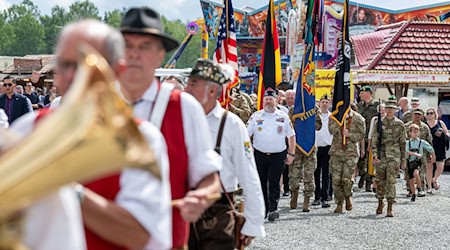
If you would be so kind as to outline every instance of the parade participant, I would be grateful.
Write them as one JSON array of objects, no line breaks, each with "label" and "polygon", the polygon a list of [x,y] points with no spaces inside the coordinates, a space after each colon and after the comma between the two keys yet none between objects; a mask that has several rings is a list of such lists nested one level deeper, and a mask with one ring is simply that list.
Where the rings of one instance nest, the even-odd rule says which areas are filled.
[{"label": "parade participant", "polygon": [[403,117],[405,113],[409,111],[408,103],[409,103],[407,98],[405,97],[401,97],[398,102],[399,110],[395,113],[395,117],[401,120],[403,120]]},{"label": "parade participant", "polygon": [[[245,246],[248,246],[254,237],[261,237],[265,235],[263,224],[264,218],[264,202],[258,174],[255,163],[250,140],[245,125],[235,114],[229,113],[224,117],[226,110],[222,108],[217,100],[223,90],[222,85],[227,84],[234,75],[232,68],[226,72],[227,65],[218,65],[209,60],[199,59],[190,74],[186,92],[190,93],[199,101],[206,100],[202,104],[206,114],[210,129],[212,141],[216,141],[216,149],[221,154],[223,161],[223,167],[220,173],[220,179],[229,197],[233,200],[237,190],[238,183],[243,189],[245,204],[245,223],[241,231]],[[234,224],[234,217],[229,202],[223,193],[222,198],[209,208],[196,223],[191,224],[191,232],[189,242],[189,249],[233,249],[235,242],[233,227],[229,225]],[[203,226],[216,219],[218,224],[213,228]],[[222,119],[226,119],[221,132]],[[220,140],[220,145],[217,144]]]},{"label": "parade participant", "polygon": [[[147,171],[136,169],[127,169],[115,174],[95,180],[84,185],[78,184],[76,188],[84,224],[87,249],[170,249],[171,245],[170,202],[170,195],[168,179],[168,163],[164,140],[157,128],[147,122],[142,122],[138,127],[154,150],[161,173],[161,181]],[[124,43],[122,35],[117,31],[103,23],[95,20],[90,20],[68,25],[63,29],[57,45],[56,54],[56,66],[55,70],[58,75],[58,79],[55,83],[63,98],[74,81],[79,55],[77,48],[84,43],[88,43],[97,49],[111,65],[117,75],[121,74],[125,68],[124,61]],[[72,232],[69,227],[76,222],[82,223],[77,217],[79,209],[71,207],[68,193],[56,208],[54,202],[58,197],[50,196],[51,200],[45,200],[30,209],[31,220],[27,226],[33,239],[39,241],[28,244],[33,249],[83,249],[83,244],[78,243],[77,248],[67,244],[74,242]],[[14,124],[16,131],[30,131],[36,120],[35,116],[29,116]],[[48,223],[54,223],[53,227],[48,227]]]},{"label": "parade participant", "polygon": [[[377,182],[377,191],[376,196],[378,200],[378,206],[376,210],[376,214],[381,214],[384,206],[384,197],[388,200],[387,217],[393,217],[393,206],[396,196],[396,180],[400,166],[405,166],[405,147],[406,137],[405,128],[403,122],[395,117],[395,111],[397,110],[396,101],[389,100],[385,102],[386,116],[381,120],[383,129],[381,139],[381,155],[378,155],[378,131],[375,129],[372,137],[372,148],[373,162],[377,167],[376,184]],[[376,121],[375,128],[377,125],[381,121]]]},{"label": "parade participant", "polygon": [[[410,125],[414,124],[418,125],[420,129],[419,138],[426,141],[432,145],[432,137],[430,129],[426,123],[422,122],[424,115],[424,111],[419,108],[417,108],[412,111],[413,115],[413,120],[405,124],[405,130],[409,132]],[[420,179],[422,183],[422,187],[425,188],[425,182],[424,184],[427,168],[431,168],[432,168],[433,162],[432,164],[429,155],[428,151],[425,151],[423,156],[421,157],[422,163],[419,170],[420,175]],[[412,194],[409,183],[408,174],[409,169],[405,167],[405,179],[407,187],[408,193],[407,197],[410,197]],[[409,134],[407,134],[407,139],[410,139]],[[430,167],[427,165],[431,165]]]},{"label": "parade participant", "polygon": [[18,118],[22,116],[27,113],[32,112],[32,106],[30,100],[24,96],[20,94],[15,93],[16,81],[8,76],[3,79],[3,86],[5,90],[4,94],[0,95],[0,108],[3,109],[8,117],[8,122],[11,124]]},{"label": "parade participant", "polygon": [[405,124],[409,122],[413,119],[413,115],[412,111],[415,109],[420,107],[420,102],[419,98],[415,97],[411,98],[411,109],[404,113],[402,119],[402,120]]},{"label": "parade participant", "polygon": [[365,181],[365,188],[366,192],[372,192],[370,187],[372,182],[372,177],[368,173],[368,158],[367,160],[368,152],[368,135],[370,124],[372,118],[377,115],[379,102],[374,100],[372,96],[372,88],[369,86],[363,86],[360,90],[360,97],[361,101],[358,104],[358,112],[364,117],[366,124],[365,144],[364,147],[366,151],[363,157],[362,156],[358,162],[358,170],[360,178],[358,185],[359,189],[363,187]]},{"label": "parade participant", "polygon": [[252,113],[253,113],[251,109],[251,105],[238,88],[239,87],[232,88],[231,101],[229,105],[229,111],[235,114],[246,124],[248,120]]},{"label": "parade participant", "polygon": [[329,131],[328,125],[331,113],[329,109],[331,103],[328,94],[324,94],[320,99],[319,106],[321,112],[320,117],[321,115],[322,126],[320,130],[316,131],[316,141],[315,143],[317,147],[317,167],[314,172],[315,188],[315,199],[312,205],[317,206],[321,204],[323,208],[331,207],[328,203],[328,191],[330,177],[329,176],[329,163],[330,159],[329,152],[331,145],[333,137]]},{"label": "parade participant", "polygon": [[25,91],[24,96],[25,96],[31,101],[33,110],[36,110],[42,107],[43,107],[43,105],[40,101],[37,92],[33,91],[33,87],[32,82],[26,82],[25,85]]},{"label": "parade participant", "polygon": [[[295,133],[293,129],[288,115],[276,108],[276,94],[273,89],[269,88],[264,92],[263,105],[264,109],[256,112],[250,117],[247,129],[250,136],[253,136],[253,146],[255,150],[254,154],[264,197],[265,207],[265,211],[268,216],[269,221],[273,221],[279,218],[278,205],[280,194],[280,180],[284,164],[291,165],[295,155]],[[286,138],[288,138],[288,148],[286,157]]]},{"label": "parade participant", "polygon": [[432,194],[432,187],[431,182],[436,190],[439,190],[440,186],[438,182],[438,179],[443,172],[445,159],[446,159],[446,149],[448,149],[448,141],[449,133],[447,128],[444,122],[438,119],[437,109],[433,108],[428,108],[426,112],[427,125],[429,126],[433,138],[432,143],[436,156],[436,170],[433,178],[433,171],[432,164],[427,165],[427,182],[428,186],[427,193]]},{"label": "parade participant", "polygon": [[[316,147],[314,150],[309,156],[307,155],[296,147],[293,163],[289,168],[289,187],[292,194],[290,202],[290,209],[296,209],[298,204],[299,184],[301,179],[303,179],[304,185],[304,193],[303,212],[309,212],[310,210],[309,202],[314,193],[315,188],[314,185],[314,172],[316,168],[317,159],[316,154]],[[320,110],[316,107],[316,114],[315,131],[320,130],[322,126],[322,123],[320,114]],[[292,123],[294,123],[293,116],[294,109],[292,106],[288,114]]]},{"label": "parade participant", "polygon": [[415,124],[411,124],[408,128],[410,139],[406,141],[407,164],[406,169],[408,169],[408,181],[410,186],[411,194],[411,201],[414,202],[416,198],[415,187],[415,182],[417,183],[419,194],[418,192],[418,197],[422,197],[425,196],[421,179],[419,173],[422,169],[421,166],[423,163],[424,150],[431,154],[431,162],[433,162],[435,158],[434,150],[432,146],[426,141],[419,138],[420,132],[420,127]]},{"label": "parade participant", "polygon": [[[366,131],[364,118],[358,113],[350,109],[346,119],[346,128],[341,127],[334,119],[329,119],[329,131],[333,137],[329,154],[333,188],[335,196],[335,200],[337,205],[333,213],[342,213],[344,199],[347,212],[353,209],[352,198],[352,187],[353,183],[351,179],[354,168],[359,159],[360,153],[357,144],[364,138]],[[345,136],[346,141],[346,145],[343,144],[343,136]]]},{"label": "parade participant", "polygon": [[0,128],[5,128],[5,129],[9,127],[8,118],[6,114],[3,109],[0,109]]},{"label": "parade participant", "polygon": [[196,222],[206,210],[215,201],[209,198],[220,191],[220,183],[217,173],[221,167],[220,158],[214,151],[210,136],[206,133],[209,129],[203,109],[193,96],[170,88],[171,84],[167,85],[160,85],[154,75],[157,68],[161,66],[167,51],[175,49],[180,44],[165,32],[159,14],[152,9],[146,7],[130,9],[125,15],[120,28],[125,39],[126,46],[125,53],[127,69],[120,77],[121,87],[128,94],[128,98],[134,105],[134,113],[136,117],[150,121],[160,128],[167,144],[170,168],[170,178],[172,199],[183,199],[172,211],[173,248],[183,248],[187,246],[189,231],[189,222]]}]

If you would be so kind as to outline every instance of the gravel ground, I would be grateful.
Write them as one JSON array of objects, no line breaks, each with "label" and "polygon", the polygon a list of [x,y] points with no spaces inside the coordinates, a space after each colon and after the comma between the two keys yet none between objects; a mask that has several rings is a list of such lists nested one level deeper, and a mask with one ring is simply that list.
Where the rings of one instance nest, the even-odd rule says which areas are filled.
[{"label": "gravel ground", "polygon": [[410,202],[410,198],[406,197],[407,192],[403,179],[397,179],[397,201],[393,208],[394,218],[385,218],[387,203],[384,208],[384,215],[376,215],[375,211],[378,203],[373,193],[366,192],[358,189],[356,184],[354,185],[353,204],[353,211],[348,212],[344,210],[344,214],[339,215],[332,213],[336,206],[334,202],[330,202],[331,208],[313,207],[308,214],[301,211],[304,196],[299,196],[299,208],[294,210],[289,209],[289,197],[281,197],[279,208],[280,212],[280,219],[273,222],[265,221],[266,237],[256,239],[249,249],[376,249],[450,249],[450,173],[444,173],[440,178],[440,190],[434,192],[434,194],[416,198],[416,202]]}]

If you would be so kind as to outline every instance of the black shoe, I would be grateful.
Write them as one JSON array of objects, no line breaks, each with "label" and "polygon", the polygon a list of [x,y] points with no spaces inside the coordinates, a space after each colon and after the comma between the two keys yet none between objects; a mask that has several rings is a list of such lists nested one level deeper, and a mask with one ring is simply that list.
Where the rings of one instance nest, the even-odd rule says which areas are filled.
[{"label": "black shoe", "polygon": [[286,192],[283,192],[282,196],[284,197],[288,197],[289,195],[289,191],[284,191]]},{"label": "black shoe", "polygon": [[273,211],[269,212],[268,216],[268,220],[272,222],[279,218],[279,212],[275,210],[276,211]]},{"label": "black shoe", "polygon": [[317,199],[312,202],[312,206],[319,206],[320,205],[320,201],[321,200]]},{"label": "black shoe", "polygon": [[322,201],[322,208],[329,208],[330,206],[328,202],[326,201]]},{"label": "black shoe", "polygon": [[411,202],[415,202],[416,198],[416,196],[414,193],[411,198]]},{"label": "black shoe", "polygon": [[332,195],[329,195],[327,201],[332,201]]},{"label": "black shoe", "polygon": [[363,176],[361,176],[358,183],[358,188],[362,188],[364,185],[364,180]]},{"label": "black shoe", "polygon": [[412,197],[412,192],[409,192],[406,197]]}]

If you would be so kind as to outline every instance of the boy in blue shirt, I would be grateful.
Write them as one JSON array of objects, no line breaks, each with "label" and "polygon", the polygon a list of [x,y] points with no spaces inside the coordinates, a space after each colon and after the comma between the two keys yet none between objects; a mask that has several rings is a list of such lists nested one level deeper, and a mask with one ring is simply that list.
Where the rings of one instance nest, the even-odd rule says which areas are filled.
[{"label": "boy in blue shirt", "polygon": [[406,142],[407,164],[408,171],[409,177],[409,182],[410,188],[412,195],[411,201],[414,202],[416,198],[415,189],[415,183],[417,183],[419,194],[418,192],[418,197],[422,197],[426,195],[422,189],[419,171],[420,168],[423,163],[422,158],[424,150],[431,154],[431,159],[432,163],[436,159],[433,147],[426,141],[419,138],[420,130],[419,126],[415,124],[411,124],[408,129],[411,139]]}]

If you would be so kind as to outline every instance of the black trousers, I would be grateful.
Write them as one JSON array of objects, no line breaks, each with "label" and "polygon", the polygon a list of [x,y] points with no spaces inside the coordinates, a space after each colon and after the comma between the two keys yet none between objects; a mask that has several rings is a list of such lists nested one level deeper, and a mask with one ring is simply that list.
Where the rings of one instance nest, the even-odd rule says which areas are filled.
[{"label": "black trousers", "polygon": [[317,156],[317,167],[314,173],[315,185],[315,200],[327,201],[328,198],[329,184],[330,177],[329,172],[329,163],[330,157],[328,153],[331,146],[327,146],[323,147],[318,147]]},{"label": "black trousers", "polygon": [[280,196],[280,179],[283,172],[284,166],[284,162],[286,158],[286,151],[278,153],[267,154],[256,150],[254,154],[258,172],[260,178],[262,191],[264,197],[266,214],[269,212],[277,210],[279,200]]}]

